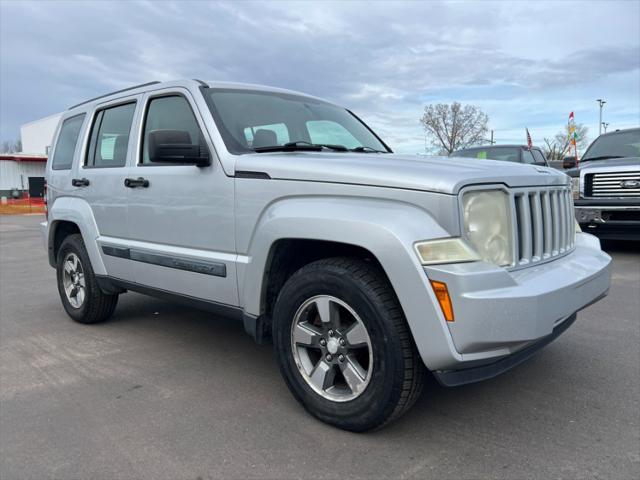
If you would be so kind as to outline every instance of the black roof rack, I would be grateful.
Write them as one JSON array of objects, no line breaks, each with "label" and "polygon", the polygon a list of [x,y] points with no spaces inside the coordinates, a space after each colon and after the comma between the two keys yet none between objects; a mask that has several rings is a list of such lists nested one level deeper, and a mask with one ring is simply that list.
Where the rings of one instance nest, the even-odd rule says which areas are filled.
[{"label": "black roof rack", "polygon": [[143,87],[154,85],[160,83],[158,80],[126,88],[102,95],[96,97],[82,102],[72,106],[67,110],[71,110],[79,106],[89,103],[93,101],[113,95],[119,93]]},{"label": "black roof rack", "polygon": [[202,87],[207,88],[210,86],[205,82],[199,79],[192,79],[195,81],[199,83]]}]

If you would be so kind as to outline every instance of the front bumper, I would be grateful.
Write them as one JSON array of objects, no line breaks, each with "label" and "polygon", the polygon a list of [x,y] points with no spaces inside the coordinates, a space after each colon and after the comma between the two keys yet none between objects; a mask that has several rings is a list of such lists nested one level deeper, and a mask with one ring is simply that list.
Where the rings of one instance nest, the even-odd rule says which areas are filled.
[{"label": "front bumper", "polygon": [[574,314],[554,328],[553,332],[549,335],[512,354],[491,363],[474,367],[455,370],[433,372],[436,378],[441,385],[448,387],[452,387],[476,382],[489,379],[495,377],[524,362],[554,340],[561,334],[569,328],[577,318],[577,314]]},{"label": "front bumper", "polygon": [[596,234],[602,238],[640,239],[640,206],[634,198],[635,204],[615,204],[598,200],[576,200],[575,209],[575,215],[578,222],[585,231]]},{"label": "front bumper", "polygon": [[576,247],[571,253],[547,263],[515,271],[510,271],[482,262],[436,266],[424,268],[429,279],[446,283],[453,303],[455,322],[446,322],[455,347],[461,360],[438,370],[457,370],[489,363],[513,354],[553,334],[554,330],[578,311],[605,295],[608,291],[610,283],[610,257],[600,249],[599,241],[593,236],[584,233],[576,235]]}]

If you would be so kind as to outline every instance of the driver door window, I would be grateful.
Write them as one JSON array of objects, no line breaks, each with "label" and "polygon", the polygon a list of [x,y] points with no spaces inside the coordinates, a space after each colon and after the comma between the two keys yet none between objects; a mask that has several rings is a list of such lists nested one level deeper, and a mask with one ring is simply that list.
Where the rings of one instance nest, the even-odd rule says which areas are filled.
[{"label": "driver door window", "polygon": [[189,104],[185,98],[176,94],[175,96],[166,96],[151,99],[148,106],[144,127],[143,143],[142,150],[142,165],[162,165],[149,160],[149,136],[150,132],[158,130],[169,130],[187,132],[189,142],[193,145],[203,145],[205,144],[202,134],[192,110]]}]

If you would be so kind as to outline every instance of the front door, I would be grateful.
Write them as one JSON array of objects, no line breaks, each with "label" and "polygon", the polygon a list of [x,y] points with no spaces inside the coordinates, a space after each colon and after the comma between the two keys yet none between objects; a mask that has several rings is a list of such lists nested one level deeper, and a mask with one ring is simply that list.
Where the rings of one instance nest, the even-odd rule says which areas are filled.
[{"label": "front door", "polygon": [[[128,219],[130,255],[135,271],[136,283],[162,290],[228,305],[238,305],[236,277],[234,227],[234,180],[226,176],[215,154],[191,94],[185,89],[169,89],[146,95],[136,164],[132,168],[129,176],[131,180]],[[170,130],[187,132],[192,144],[208,149],[212,162],[212,166],[161,164],[150,162],[148,152],[148,136],[153,130]]]}]

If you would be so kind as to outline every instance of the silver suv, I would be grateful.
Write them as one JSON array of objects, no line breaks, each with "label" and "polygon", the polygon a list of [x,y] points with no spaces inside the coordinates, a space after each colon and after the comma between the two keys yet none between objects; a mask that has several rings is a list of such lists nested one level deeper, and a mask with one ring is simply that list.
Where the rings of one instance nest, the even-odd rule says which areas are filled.
[{"label": "silver suv", "polygon": [[607,294],[610,282],[610,260],[595,237],[576,231],[569,177],[548,167],[469,159],[397,155],[352,112],[320,99],[290,91],[251,85],[181,81],[145,84],[72,106],[62,118],[46,173],[48,216],[42,227],[51,266],[56,267],[59,295],[68,314],[79,323],[97,323],[113,315],[119,294],[130,290],[177,300],[244,322],[245,330],[261,344],[272,341],[285,382],[298,401],[317,418],[347,430],[362,431],[380,427],[409,409],[420,393],[427,369],[442,385],[453,386],[490,378],[518,364],[566,330],[576,318],[576,312]]}]

